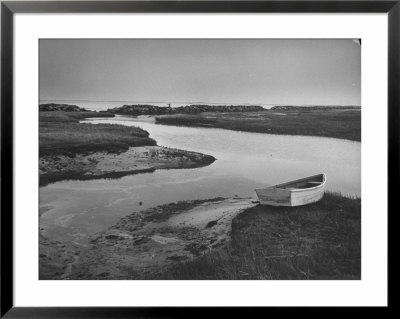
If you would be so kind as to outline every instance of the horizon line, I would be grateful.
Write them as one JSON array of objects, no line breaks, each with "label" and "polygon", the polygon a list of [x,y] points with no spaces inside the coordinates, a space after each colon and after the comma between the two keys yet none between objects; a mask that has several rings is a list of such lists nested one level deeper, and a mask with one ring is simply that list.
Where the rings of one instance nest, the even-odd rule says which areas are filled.
[{"label": "horizon line", "polygon": [[173,103],[192,104],[205,104],[236,105],[265,105],[288,106],[357,106],[361,107],[361,105],[355,104],[301,104],[279,103],[259,103],[237,102],[213,102],[191,101],[167,101],[169,102],[161,101],[144,101],[122,100],[98,100],[76,99],[39,99],[39,101],[47,102],[56,101],[65,101],[88,102],[120,102],[143,103],[158,103],[169,104]]}]

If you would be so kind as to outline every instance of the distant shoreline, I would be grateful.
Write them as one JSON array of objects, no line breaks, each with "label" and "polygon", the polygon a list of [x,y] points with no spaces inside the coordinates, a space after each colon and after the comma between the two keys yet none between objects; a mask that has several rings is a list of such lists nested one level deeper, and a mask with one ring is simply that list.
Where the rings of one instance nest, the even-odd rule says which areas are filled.
[{"label": "distant shoreline", "polygon": [[361,106],[348,104],[341,105],[325,104],[324,105],[318,104],[302,104],[296,105],[297,104],[268,103],[254,102],[250,103],[248,102],[211,102],[193,101],[189,102],[183,101],[171,101],[167,102],[159,101],[143,101],[121,100],[77,100],[59,99],[61,100],[53,99],[40,100],[40,105],[45,104],[65,104],[76,105],[89,111],[99,111],[103,112],[113,108],[119,108],[125,105],[150,105],[160,107],[168,107],[169,105],[173,108],[182,107],[193,105],[206,105],[217,106],[232,105],[253,106],[255,105],[260,106],[267,110],[270,110],[275,107],[297,107],[305,109],[314,107],[318,107],[322,109],[337,108],[343,109],[350,108],[361,109]]}]

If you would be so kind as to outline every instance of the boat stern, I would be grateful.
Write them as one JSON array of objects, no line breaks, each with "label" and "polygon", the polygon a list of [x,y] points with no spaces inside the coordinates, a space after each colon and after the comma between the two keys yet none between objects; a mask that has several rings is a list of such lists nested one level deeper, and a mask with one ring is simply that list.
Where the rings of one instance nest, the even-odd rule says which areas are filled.
[{"label": "boat stern", "polygon": [[291,195],[289,191],[287,190],[277,188],[273,187],[268,187],[270,188],[255,189],[255,191],[259,199],[261,205],[282,206],[291,206]]}]

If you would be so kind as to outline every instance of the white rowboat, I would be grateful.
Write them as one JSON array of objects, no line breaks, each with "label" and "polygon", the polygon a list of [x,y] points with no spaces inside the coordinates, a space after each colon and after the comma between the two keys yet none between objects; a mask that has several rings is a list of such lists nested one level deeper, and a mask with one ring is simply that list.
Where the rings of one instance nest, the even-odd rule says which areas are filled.
[{"label": "white rowboat", "polygon": [[323,197],[326,181],[326,174],[320,174],[300,179],[269,187],[259,189],[255,189],[261,205],[284,206],[301,206],[319,201]]}]

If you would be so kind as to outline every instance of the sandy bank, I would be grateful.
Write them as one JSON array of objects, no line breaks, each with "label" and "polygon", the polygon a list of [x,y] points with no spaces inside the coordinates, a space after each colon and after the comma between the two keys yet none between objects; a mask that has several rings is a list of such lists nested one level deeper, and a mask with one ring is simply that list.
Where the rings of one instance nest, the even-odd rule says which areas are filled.
[{"label": "sandy bank", "polygon": [[196,259],[174,264],[151,276],[144,276],[143,279],[170,280],[243,280],[301,280],[305,279],[320,280],[361,280],[361,198],[350,198],[327,192],[322,200],[313,204],[295,207],[286,207],[257,205],[244,211],[232,220],[232,229],[229,243]]},{"label": "sandy bank", "polygon": [[250,279],[257,280],[274,279],[278,280],[311,279],[334,279],[359,280],[361,276],[361,199],[344,197],[337,194],[326,193],[321,201],[310,205],[295,207],[273,207],[254,204],[251,199],[228,199],[220,198],[172,203],[133,213],[123,218],[115,225],[92,236],[90,247],[54,242],[40,235],[40,279],[122,279],[191,280],[206,279],[211,280]]},{"label": "sandy bank", "polygon": [[233,218],[246,209],[256,205],[249,199],[236,198],[232,199],[215,198],[208,200],[198,200],[173,203],[133,213],[122,219],[115,225],[102,232],[96,234],[91,237],[91,245],[87,247],[80,247],[76,245],[52,242],[41,235],[40,240],[40,279],[140,279],[144,273],[150,276],[162,270],[166,266],[184,260],[192,260],[220,246],[229,241]]},{"label": "sandy bank", "polygon": [[94,152],[90,154],[77,154],[74,156],[56,155],[42,156],[39,161],[39,167],[40,185],[43,186],[49,183],[67,179],[78,179],[115,178],[127,175],[153,171],[159,169],[195,168],[208,165],[215,161],[214,157],[199,153],[157,146],[143,146],[139,147],[131,147],[125,152],[118,153],[98,152]]}]

